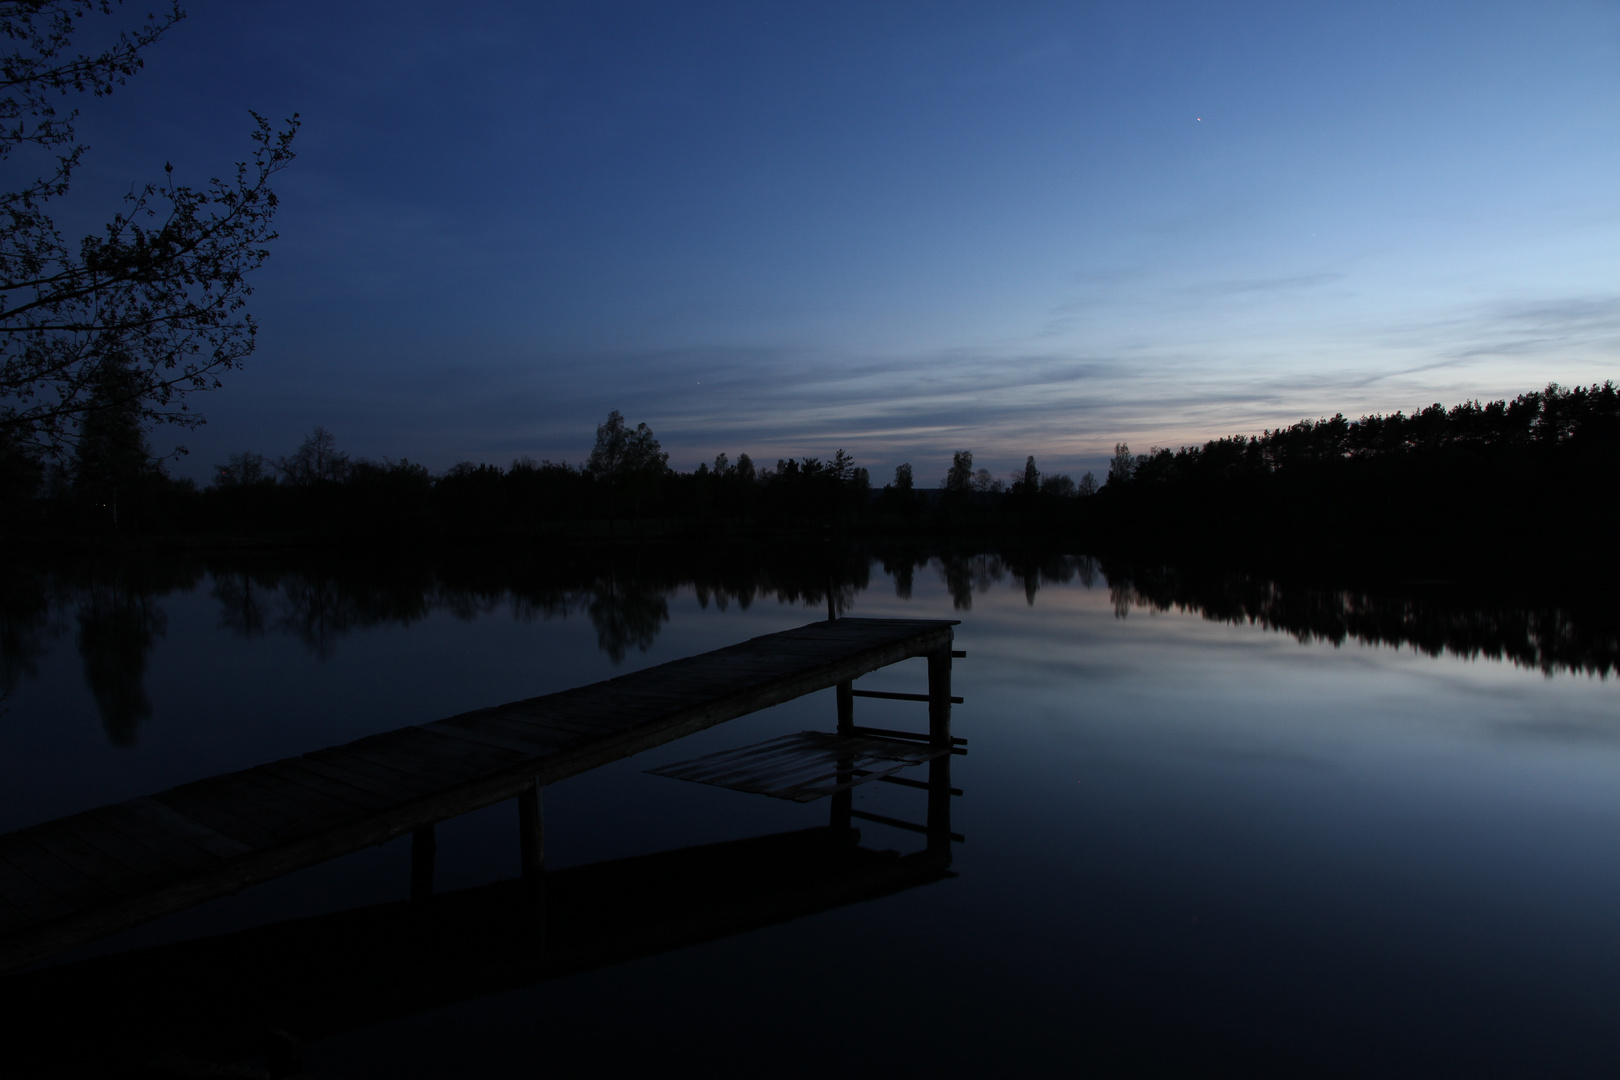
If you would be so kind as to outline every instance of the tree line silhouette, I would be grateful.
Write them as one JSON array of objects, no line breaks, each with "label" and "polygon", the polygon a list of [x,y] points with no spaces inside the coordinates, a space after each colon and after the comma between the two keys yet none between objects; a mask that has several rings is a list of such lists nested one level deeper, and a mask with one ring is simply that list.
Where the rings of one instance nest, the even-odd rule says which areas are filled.
[{"label": "tree line silhouette", "polygon": [[1312,555],[1436,570],[1518,551],[1553,561],[1599,558],[1620,528],[1620,393],[1612,382],[1588,387],[1549,387],[1506,400],[1317,421],[1138,455],[1119,443],[1104,483],[1041,472],[1032,456],[1004,482],[960,449],[937,486],[921,484],[907,462],[880,489],[845,450],[757,465],[747,454],[721,455],[687,473],[672,469],[653,431],[614,412],[597,428],[595,444],[581,465],[519,458],[508,466],[462,462],[438,475],[411,461],[351,459],[327,430],[318,427],[289,455],[273,459],[251,451],[230,456],[206,487],[170,478],[145,448],[137,418],[103,414],[85,428],[71,463],[51,467],[18,452],[0,455],[0,498],[11,538],[173,535],[365,540],[369,543],[845,533],[856,535],[1043,532],[1105,552],[1202,553],[1273,560]]},{"label": "tree line silhouette", "polygon": [[1433,568],[1515,551],[1548,558],[1588,559],[1613,545],[1620,516],[1620,392],[1612,382],[1570,389],[1555,385],[1508,400],[1430,406],[1412,413],[1305,421],[1256,436],[1235,436],[1173,451],[1159,447],[1137,456],[1118,443],[1094,521],[1100,538],[1112,550],[1194,546],[1213,551],[1241,550],[1269,557],[1307,551],[1355,555],[1359,561],[1397,563],[1416,552]]},{"label": "tree line silhouette", "polygon": [[971,450],[959,451],[938,490],[917,489],[910,463],[897,467],[893,481],[875,492],[869,473],[841,448],[828,458],[805,456],[758,467],[746,452],[733,460],[725,453],[687,473],[668,468],[668,455],[645,423],[633,427],[615,410],[597,429],[595,444],[582,465],[520,457],[508,466],[463,461],[438,475],[407,459],[352,459],[327,429],[318,427],[290,454],[276,459],[253,451],[230,455],[206,487],[171,478],[147,448],[136,415],[102,414],[84,430],[70,463],[54,467],[20,454],[0,461],[0,496],[6,503],[13,536],[76,534],[102,537],[175,534],[301,534],[321,537],[506,539],[563,536],[643,537],[693,533],[953,527],[992,524],[1000,517],[1060,519],[1078,496],[1096,491],[1090,473],[1078,485],[1066,475],[1041,476],[1032,456],[1008,486],[974,464]]}]

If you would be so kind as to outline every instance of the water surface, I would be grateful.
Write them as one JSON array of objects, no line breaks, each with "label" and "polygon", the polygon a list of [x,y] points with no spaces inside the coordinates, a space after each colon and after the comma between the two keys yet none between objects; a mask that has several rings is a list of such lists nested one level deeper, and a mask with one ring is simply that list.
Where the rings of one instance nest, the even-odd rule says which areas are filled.
[{"label": "water surface", "polygon": [[[1188,576],[1071,556],[842,554],[796,568],[732,559],[632,558],[550,572],[521,564],[442,568],[245,561],[34,570],[6,587],[0,827],[8,829],[373,733],[584,683],[825,617],[828,591],[844,614],[958,618],[955,728],[970,750],[954,762],[954,877],[735,936],[365,1025],[309,1044],[306,1065],[317,1078],[700,1070],[716,1074],[1035,1073],[1608,1074],[1620,1044],[1620,704],[1612,624],[1552,605],[1404,593],[1285,588],[1258,578]],[[648,766],[834,723],[830,690],[748,717],[547,789],[547,860],[556,868],[826,824],[828,803],[792,804],[645,775]],[[401,898],[408,882],[409,842],[397,840],[82,948],[61,963]],[[503,804],[440,826],[438,888],[452,890],[513,877],[517,869],[515,812]],[[872,783],[856,790],[856,808],[920,822],[923,794]],[[920,727],[922,705],[859,700],[860,723]],[[922,690],[921,660],[863,679],[869,689]],[[862,822],[863,846],[915,851],[920,836]]]}]

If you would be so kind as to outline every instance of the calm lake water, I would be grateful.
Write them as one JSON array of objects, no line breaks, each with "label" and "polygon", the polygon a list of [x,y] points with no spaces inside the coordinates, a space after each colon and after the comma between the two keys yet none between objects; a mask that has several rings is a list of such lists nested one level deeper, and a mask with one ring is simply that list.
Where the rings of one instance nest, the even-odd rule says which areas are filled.
[{"label": "calm lake water", "polygon": [[[953,727],[970,751],[953,762],[954,877],[716,940],[373,1022],[310,1042],[304,1056],[312,1077],[518,1076],[680,1072],[721,1075],[954,1074],[1612,1075],[1620,1056],[1620,700],[1613,624],[1572,623],[1556,608],[1278,587],[1254,578],[1189,581],[1069,556],[855,556],[800,575],[716,557],[688,573],[676,559],[548,574],[521,566],[457,571],[237,563],[30,571],[7,586],[0,746],[0,830],[13,828],[409,724],[582,684],[826,617],[826,580],[847,615],[958,618]],[[552,869],[827,824],[828,801],[798,805],[645,774],[650,766],[835,723],[830,689],[546,789],[547,860]],[[401,840],[268,883],[77,951],[59,964],[403,898],[409,882],[410,841]],[[439,826],[437,888],[449,892],[516,875],[516,814],[508,803]],[[923,793],[871,783],[855,790],[856,809],[921,822]],[[923,705],[859,699],[858,723],[920,727]],[[923,690],[922,660],[868,675],[866,689]],[[914,851],[921,836],[861,821],[863,847]]]}]

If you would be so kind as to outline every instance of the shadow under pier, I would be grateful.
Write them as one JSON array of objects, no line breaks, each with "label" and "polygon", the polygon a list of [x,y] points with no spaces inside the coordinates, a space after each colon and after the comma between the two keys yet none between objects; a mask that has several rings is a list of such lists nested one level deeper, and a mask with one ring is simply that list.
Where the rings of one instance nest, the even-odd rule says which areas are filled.
[{"label": "shadow under pier", "polygon": [[[735,934],[949,878],[948,856],[926,850],[907,855],[861,847],[853,830],[821,827],[546,872],[539,892],[522,878],[436,895],[428,903],[400,901],[9,976],[0,982],[0,1007],[8,1018],[10,1075],[65,1076],[184,1075],[277,1053],[277,1048],[327,1038],[353,1029]],[[64,1017],[82,1018],[71,1039],[63,1039]]]}]

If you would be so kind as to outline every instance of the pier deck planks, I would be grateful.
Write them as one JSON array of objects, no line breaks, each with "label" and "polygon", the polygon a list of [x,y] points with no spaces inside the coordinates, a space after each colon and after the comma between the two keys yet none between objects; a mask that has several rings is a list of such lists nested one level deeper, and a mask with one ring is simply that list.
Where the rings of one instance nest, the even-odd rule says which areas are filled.
[{"label": "pier deck planks", "polygon": [[808,625],[575,689],[410,727],[230,774],[200,779],[174,789],[0,835],[0,970],[14,968],[132,926],[518,795],[532,784],[550,784],[720,723],[852,679],[883,666],[950,647],[954,622],[941,620],[842,619]]}]

